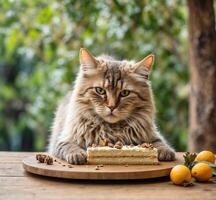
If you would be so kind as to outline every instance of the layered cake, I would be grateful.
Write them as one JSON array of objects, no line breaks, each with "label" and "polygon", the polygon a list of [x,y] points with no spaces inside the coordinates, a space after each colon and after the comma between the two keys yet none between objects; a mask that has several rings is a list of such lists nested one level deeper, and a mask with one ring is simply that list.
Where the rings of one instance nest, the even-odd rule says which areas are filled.
[{"label": "layered cake", "polygon": [[124,145],[120,142],[118,142],[114,145],[109,143],[105,145],[91,145],[93,146],[87,148],[87,160],[88,164],[100,164],[119,165],[123,164],[122,165],[126,164],[131,165],[152,165],[159,164],[158,159],[158,152],[156,148],[151,144],[143,143],[145,144],[137,145],[138,146],[131,145]]}]

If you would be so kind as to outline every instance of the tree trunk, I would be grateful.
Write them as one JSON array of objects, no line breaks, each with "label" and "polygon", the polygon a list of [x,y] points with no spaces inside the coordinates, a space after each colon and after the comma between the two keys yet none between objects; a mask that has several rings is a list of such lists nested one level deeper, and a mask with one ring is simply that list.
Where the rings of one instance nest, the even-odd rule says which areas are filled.
[{"label": "tree trunk", "polygon": [[200,151],[205,149],[214,151],[216,154],[216,42],[215,19],[214,9],[213,4],[213,0],[188,0],[189,20],[189,32],[190,54],[190,115],[190,125],[189,148],[190,151]]}]

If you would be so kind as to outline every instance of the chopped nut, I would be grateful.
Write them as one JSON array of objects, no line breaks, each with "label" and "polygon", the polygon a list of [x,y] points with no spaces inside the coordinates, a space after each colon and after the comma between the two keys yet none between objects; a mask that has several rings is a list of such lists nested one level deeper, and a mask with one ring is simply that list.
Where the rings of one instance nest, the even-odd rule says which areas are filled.
[{"label": "chopped nut", "polygon": [[40,161],[39,160],[42,154],[36,154],[36,160]]},{"label": "chopped nut", "polygon": [[46,163],[48,165],[52,165],[53,163],[53,158],[51,156],[44,154],[36,154],[36,160],[37,160],[41,163]]},{"label": "chopped nut", "polygon": [[114,147],[114,144],[110,143],[108,143],[108,146],[112,148]]},{"label": "chopped nut", "polygon": [[49,156],[48,155],[45,159],[45,163],[48,165],[53,165],[53,158]]},{"label": "chopped nut", "polygon": [[123,146],[123,144],[119,141],[115,143],[117,144],[114,145],[114,148],[121,149]]},{"label": "chopped nut", "polygon": [[99,166],[97,166],[96,165],[95,170],[100,170]]},{"label": "chopped nut", "polygon": [[36,160],[39,160],[39,158],[41,154],[36,154]]},{"label": "chopped nut", "polygon": [[115,143],[114,148],[118,149],[122,149],[122,145],[118,145],[116,144]]},{"label": "chopped nut", "polygon": [[92,146],[93,147],[97,147],[97,145],[93,143]]},{"label": "chopped nut", "polygon": [[103,147],[104,145],[104,143],[102,139],[100,139],[98,145],[99,147]]},{"label": "chopped nut", "polygon": [[69,168],[73,168],[73,166],[72,165],[68,165]]},{"label": "chopped nut", "polygon": [[140,147],[147,148],[154,148],[152,144],[150,143],[144,143],[140,145],[142,146]]},{"label": "chopped nut", "polygon": [[40,163],[44,163],[45,161],[46,155],[42,154],[37,154],[36,157],[36,161],[37,159]]},{"label": "chopped nut", "polygon": [[99,167],[104,167],[104,165],[102,164],[100,164]]},{"label": "chopped nut", "polygon": [[122,145],[123,147],[123,143],[119,141],[118,142],[117,140],[116,145]]},{"label": "chopped nut", "polygon": [[103,146],[101,147],[106,146],[108,145],[108,140],[106,139],[100,139],[99,142],[99,146]]},{"label": "chopped nut", "polygon": [[67,165],[63,164],[62,166],[65,167]]},{"label": "chopped nut", "polygon": [[106,139],[102,140],[104,141],[104,146],[107,146],[108,144],[108,140]]}]

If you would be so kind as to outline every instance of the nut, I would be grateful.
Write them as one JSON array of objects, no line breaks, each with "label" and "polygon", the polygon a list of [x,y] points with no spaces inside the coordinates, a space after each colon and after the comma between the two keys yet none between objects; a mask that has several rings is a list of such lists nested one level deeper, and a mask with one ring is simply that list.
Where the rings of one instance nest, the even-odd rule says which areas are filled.
[{"label": "nut", "polygon": [[97,147],[97,145],[93,143],[92,146],[93,147]]},{"label": "nut", "polygon": [[123,147],[123,143],[119,141],[117,141],[116,144],[118,145],[122,145]]},{"label": "nut", "polygon": [[102,141],[104,142],[104,146],[107,146],[108,145],[108,141],[109,140],[105,139]]},{"label": "nut", "polygon": [[96,165],[95,170],[100,170],[100,168],[101,167],[97,166]]},{"label": "nut", "polygon": [[45,159],[45,163],[48,165],[53,165],[53,158],[49,156],[48,155]]},{"label": "nut", "polygon": [[36,154],[36,160],[37,160],[41,163],[46,163],[48,165],[52,165],[53,163],[53,158],[51,156],[43,154]]},{"label": "nut", "polygon": [[36,154],[36,161],[37,159],[40,163],[44,163],[45,161],[46,155],[42,154]]},{"label": "nut", "polygon": [[100,139],[99,142],[99,146],[103,146],[101,147],[106,146],[108,145],[108,140],[106,139]]},{"label": "nut", "polygon": [[108,143],[108,146],[112,148],[114,147],[114,144],[110,143]]},{"label": "nut", "polygon": [[114,148],[118,149],[122,149],[122,145],[115,144],[114,147]]},{"label": "nut", "polygon": [[145,148],[152,148],[150,149],[154,148],[152,144],[150,143],[144,143],[140,145],[142,146],[140,147]]},{"label": "nut", "polygon": [[119,141],[115,143],[117,144],[114,145],[114,148],[121,149],[123,146],[123,144]]}]

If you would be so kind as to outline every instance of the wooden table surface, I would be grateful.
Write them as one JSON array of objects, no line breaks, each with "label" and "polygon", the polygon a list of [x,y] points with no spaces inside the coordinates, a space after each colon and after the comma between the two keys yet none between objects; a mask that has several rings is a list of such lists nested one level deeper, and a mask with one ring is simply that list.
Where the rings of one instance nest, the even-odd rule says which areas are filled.
[{"label": "wooden table surface", "polygon": [[117,200],[126,199],[130,200],[143,199],[154,200],[161,199],[159,200],[179,199],[183,200],[188,199],[194,200],[198,199],[211,200],[216,200],[216,177],[210,183],[195,183],[195,185],[191,187],[186,187],[176,186],[171,183],[168,178],[163,178],[147,180],[131,181],[100,181],[66,180],[37,176],[25,172],[22,166],[22,159],[27,156],[33,155],[33,153],[17,152],[0,152],[0,199],[10,200],[11,199],[21,200],[32,199],[30,200],[37,199],[42,200],[59,199],[63,200],[70,199],[70,200],[74,199],[78,200],[81,199],[85,200],[89,199],[96,200],[100,199]]}]

